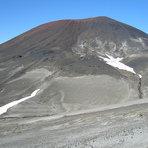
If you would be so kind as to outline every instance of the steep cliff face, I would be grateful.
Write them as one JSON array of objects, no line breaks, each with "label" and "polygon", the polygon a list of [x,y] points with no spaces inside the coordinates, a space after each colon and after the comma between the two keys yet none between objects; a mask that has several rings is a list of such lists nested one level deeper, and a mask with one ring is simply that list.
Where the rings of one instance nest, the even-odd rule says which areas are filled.
[{"label": "steep cliff face", "polygon": [[30,95],[35,89],[41,89],[35,97],[17,105],[9,110],[5,115],[12,116],[23,116],[46,115],[50,115],[68,111],[72,111],[109,105],[148,97],[148,83],[147,79],[148,67],[148,35],[137,29],[122,23],[106,17],[99,17],[80,20],[62,20],[41,25],[5,43],[0,45],[0,105],[2,106],[12,101],[17,100]]}]

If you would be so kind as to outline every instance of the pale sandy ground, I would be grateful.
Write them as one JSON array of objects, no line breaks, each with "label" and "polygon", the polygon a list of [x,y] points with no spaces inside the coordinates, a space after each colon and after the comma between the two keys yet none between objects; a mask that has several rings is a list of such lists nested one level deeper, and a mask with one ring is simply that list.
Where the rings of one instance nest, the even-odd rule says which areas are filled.
[{"label": "pale sandy ground", "polygon": [[[114,104],[119,104],[125,102],[134,101],[138,101],[138,91],[136,83],[129,83],[129,80],[120,79],[105,75],[95,76],[68,77],[60,77],[54,78],[50,81],[44,81],[39,83],[36,76],[33,80],[33,76],[27,76],[28,83],[24,77],[18,79],[12,82],[7,84],[5,89],[0,95],[1,102],[6,99],[7,103],[11,102],[15,100],[19,97],[19,99],[28,96],[35,90],[40,89],[37,95],[33,98],[27,100],[9,109],[5,117],[15,117],[38,116],[55,115],[60,113],[69,112],[74,112],[86,109],[99,108],[103,106],[106,106]],[[23,95],[19,94],[23,91]],[[30,90],[26,90],[27,87]],[[27,93],[30,91],[29,95]],[[39,79],[43,75],[40,76]]]},{"label": "pale sandy ground", "polygon": [[5,148],[42,148],[69,148],[76,148],[74,147],[83,148],[148,148],[148,104],[148,100],[144,100],[139,100],[133,103],[126,103],[118,105],[114,105],[98,109],[83,111],[75,113],[63,114],[55,116],[22,118],[1,118],[0,121],[1,125],[0,130],[0,147]]},{"label": "pale sandy ground", "polygon": [[[9,82],[1,93],[1,101],[6,100],[6,103],[28,96],[36,89],[40,89],[36,96],[9,109],[7,113],[0,116],[0,148],[69,148],[75,148],[73,147],[82,148],[126,148],[148,148],[148,99],[137,99],[138,96],[136,83],[129,83],[128,80],[120,79],[104,75],[105,76],[86,76],[73,78],[63,77],[54,78],[51,80],[51,73],[45,70],[37,70],[37,71],[29,73],[16,80]],[[13,87],[16,92],[10,91]]]}]

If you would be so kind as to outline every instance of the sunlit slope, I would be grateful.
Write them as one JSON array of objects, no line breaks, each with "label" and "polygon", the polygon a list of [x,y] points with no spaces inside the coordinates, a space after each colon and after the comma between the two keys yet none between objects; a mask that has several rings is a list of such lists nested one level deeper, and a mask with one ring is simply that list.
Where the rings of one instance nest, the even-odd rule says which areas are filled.
[{"label": "sunlit slope", "polygon": [[148,83],[147,79],[148,67],[148,35],[141,31],[128,25],[122,23],[106,17],[98,17],[94,18],[79,20],[65,20],[47,23],[37,27],[1,45],[0,46],[0,106],[3,106],[14,101],[19,100],[28,96],[36,90],[40,89],[37,95],[10,108],[4,116],[35,116],[52,115],[67,112],[71,112],[86,109],[111,105],[140,99],[148,97]]}]

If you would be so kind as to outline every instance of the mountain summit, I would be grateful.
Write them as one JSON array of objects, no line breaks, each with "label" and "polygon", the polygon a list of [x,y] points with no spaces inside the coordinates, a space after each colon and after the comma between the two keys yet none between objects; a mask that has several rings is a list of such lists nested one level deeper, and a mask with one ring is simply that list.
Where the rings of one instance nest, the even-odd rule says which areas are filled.
[{"label": "mountain summit", "polygon": [[36,90],[40,90],[35,97],[32,98],[9,109],[5,116],[32,116],[51,115],[85,109],[115,104],[146,98],[148,94],[148,84],[147,80],[148,68],[148,35],[145,33],[135,28],[107,17],[98,17],[79,20],[63,20],[47,23],[32,29],[14,38],[7,42],[0,45],[0,97],[0,105],[2,106],[30,95],[30,94]]},{"label": "mountain summit", "polygon": [[[13,50],[21,53],[23,51],[27,48],[31,51],[36,50],[49,50],[60,51],[62,50],[67,51],[71,51],[75,48],[82,46],[88,48],[88,52],[91,52],[91,47],[96,49],[95,51],[103,52],[103,54],[107,50],[113,54],[122,54],[126,55],[128,53],[135,52],[143,50],[148,47],[147,39],[148,35],[141,31],[137,29],[109,18],[107,17],[97,17],[93,18],[78,20],[63,20],[47,23],[37,27],[11,40],[1,45],[0,50],[5,49],[8,51],[13,49]],[[138,46],[135,50],[135,43]],[[129,47],[131,49],[123,49]]]}]

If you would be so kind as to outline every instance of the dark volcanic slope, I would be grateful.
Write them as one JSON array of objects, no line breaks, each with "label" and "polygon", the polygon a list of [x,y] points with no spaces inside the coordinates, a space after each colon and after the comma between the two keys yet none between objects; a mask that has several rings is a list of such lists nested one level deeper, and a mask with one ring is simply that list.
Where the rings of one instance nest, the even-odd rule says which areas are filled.
[{"label": "dark volcanic slope", "polygon": [[[115,57],[120,56],[118,57],[123,57],[137,53],[147,51],[148,43],[148,35],[132,27],[116,21],[112,19],[105,17],[100,17],[96,18],[93,18],[81,20],[65,20],[47,23],[37,27],[9,41],[1,45],[0,46],[0,55],[1,67],[6,66],[6,63],[4,64],[2,63],[3,61],[8,63],[8,65],[14,63],[14,65],[18,64],[22,64],[28,68],[28,66],[32,66],[40,60],[45,61],[49,60],[50,64],[60,66],[66,65],[77,61],[76,55],[81,56],[92,56],[109,54]],[[40,65],[41,63],[37,64]]]},{"label": "dark volcanic slope", "polygon": [[[77,43],[80,42],[82,43],[87,42],[87,44],[92,44],[95,48],[95,45],[93,45],[95,38],[97,41],[97,39],[102,42],[107,42],[106,44],[106,48],[110,46],[110,42],[112,42],[118,46],[124,41],[126,41],[131,47],[136,45],[131,44],[136,42],[136,43],[139,48],[145,46],[143,45],[148,46],[148,42],[147,41],[148,35],[141,31],[125,24],[121,23],[109,18],[105,17],[100,17],[96,18],[93,18],[81,20],[64,20],[53,22],[48,23],[37,27],[11,40],[1,45],[0,48],[8,57],[8,53],[9,51],[12,55],[19,54],[24,54],[24,52],[34,51],[39,50],[50,50],[56,52],[63,51],[72,51],[72,47]],[[139,42],[140,44],[143,40],[144,44],[138,45]],[[120,49],[116,49],[117,51]]]},{"label": "dark volcanic slope", "polygon": [[[21,99],[37,89],[41,89],[36,97],[18,105],[11,109],[8,114],[17,116],[21,115],[25,116],[34,115],[50,115],[67,111],[72,111],[87,108],[91,108],[95,106],[105,105],[123,102],[147,97],[148,93],[147,71],[148,65],[148,35],[137,29],[122,23],[106,17],[99,17],[80,20],[64,20],[47,23],[37,27],[5,43],[0,45],[0,104],[1,106],[15,100]],[[107,54],[115,58],[119,57],[123,58],[122,62],[131,67],[135,70],[136,74],[110,66],[103,61],[100,56],[106,57]],[[138,77],[138,73],[142,75],[142,79]]]}]

